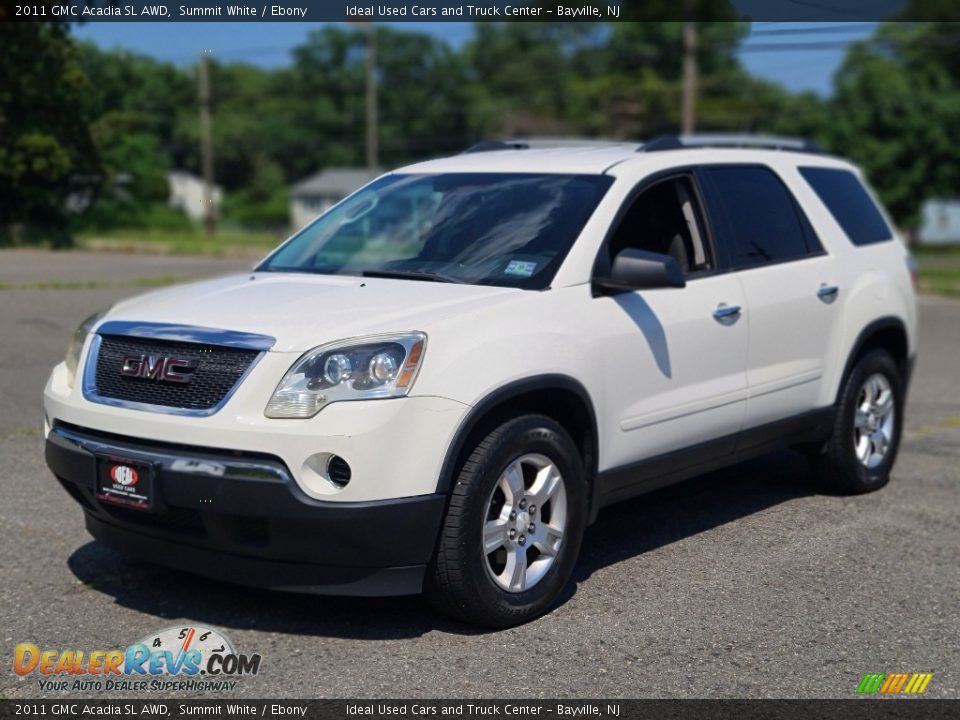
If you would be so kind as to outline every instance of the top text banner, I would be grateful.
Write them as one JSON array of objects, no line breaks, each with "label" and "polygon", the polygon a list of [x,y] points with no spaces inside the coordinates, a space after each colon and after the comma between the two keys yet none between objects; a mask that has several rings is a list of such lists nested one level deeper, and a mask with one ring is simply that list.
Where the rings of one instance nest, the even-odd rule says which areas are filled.
[{"label": "top text banner", "polygon": [[[820,0],[815,3],[799,3],[794,0],[696,0],[691,3],[678,0],[610,0],[598,3],[573,0],[466,0],[274,0],[252,0],[233,2],[213,0],[41,0],[18,2],[5,0],[0,6],[0,21],[29,22],[69,21],[73,22],[296,22],[350,21],[357,22],[420,22],[549,21],[585,22],[710,20],[793,21],[799,22],[828,21],[833,22],[930,19],[922,16],[923,2],[904,0]],[[954,3],[952,11],[944,3],[936,20],[960,19],[960,3]],[[943,17],[945,13],[954,13],[956,17]]]}]

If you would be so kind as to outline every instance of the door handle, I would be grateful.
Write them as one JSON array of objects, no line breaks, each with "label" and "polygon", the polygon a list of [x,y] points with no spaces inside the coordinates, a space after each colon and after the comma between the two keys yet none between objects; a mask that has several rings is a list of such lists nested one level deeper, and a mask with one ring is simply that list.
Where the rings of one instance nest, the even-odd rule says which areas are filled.
[{"label": "door handle", "polygon": [[820,287],[817,292],[817,297],[827,303],[831,303],[837,298],[839,291],[839,287],[835,285],[828,285],[824,283]]},{"label": "door handle", "polygon": [[741,306],[737,305],[732,305],[720,304],[713,312],[714,318],[719,322],[726,324],[730,324],[736,320],[741,315]]}]

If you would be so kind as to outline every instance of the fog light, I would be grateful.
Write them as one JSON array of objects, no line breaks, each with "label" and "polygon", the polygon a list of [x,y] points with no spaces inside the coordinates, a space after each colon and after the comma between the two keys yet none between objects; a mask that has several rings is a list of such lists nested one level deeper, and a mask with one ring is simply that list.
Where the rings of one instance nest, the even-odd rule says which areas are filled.
[{"label": "fog light", "polygon": [[340,487],[344,486],[351,480],[351,469],[348,463],[340,456],[332,455],[328,461],[327,466],[327,475],[330,481]]}]

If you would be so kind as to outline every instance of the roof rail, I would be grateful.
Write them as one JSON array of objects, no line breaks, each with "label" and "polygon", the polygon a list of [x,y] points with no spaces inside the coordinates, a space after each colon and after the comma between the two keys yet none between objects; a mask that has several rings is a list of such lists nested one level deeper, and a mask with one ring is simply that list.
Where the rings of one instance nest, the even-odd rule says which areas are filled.
[{"label": "roof rail", "polygon": [[510,150],[516,150],[565,149],[569,150],[586,149],[593,149],[606,147],[630,150],[636,147],[636,141],[615,140],[581,137],[544,137],[529,137],[509,139],[491,139],[481,141],[463,151],[463,153],[473,153]]},{"label": "roof rail", "polygon": [[821,154],[825,151],[814,141],[809,139],[766,135],[738,134],[711,134],[677,135],[666,134],[657,136],[639,147],[636,152],[651,152],[680,149],[707,148],[741,148],[764,149]]},{"label": "roof rail", "polygon": [[529,149],[529,144],[520,141],[484,140],[467,148],[463,153],[464,154],[508,150],[522,150]]}]

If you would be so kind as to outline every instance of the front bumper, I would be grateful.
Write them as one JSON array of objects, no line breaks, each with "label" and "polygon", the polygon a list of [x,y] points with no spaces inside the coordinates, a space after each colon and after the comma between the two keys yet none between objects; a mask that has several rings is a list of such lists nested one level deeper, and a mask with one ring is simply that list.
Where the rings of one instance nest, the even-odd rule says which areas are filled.
[{"label": "front bumper", "polygon": [[[397,595],[418,593],[438,536],[445,505],[444,495],[435,494],[370,502],[325,502],[305,495],[281,460],[265,454],[241,453],[140,440],[57,423],[46,439],[46,460],[53,473],[85,511],[87,528],[96,539],[140,559],[237,584],[292,591],[350,595]],[[98,457],[119,456],[153,466],[155,507],[150,513],[99,502],[94,494]]]},{"label": "front bumper", "polygon": [[[85,399],[77,382],[70,388],[64,363],[53,369],[44,392],[44,410],[48,425],[68,425],[126,437],[154,439],[168,446],[215,448],[227,453],[237,449],[280,459],[299,488],[312,499],[334,502],[376,502],[435,493],[448,446],[470,408],[462,403],[442,397],[424,396],[333,403],[323,408],[315,417],[302,420],[265,418],[263,411],[278,382],[294,360],[288,354],[267,352],[222,409],[204,418],[110,406]],[[344,487],[333,485],[325,475],[326,461],[332,454],[344,458],[352,469],[352,480]]]}]

